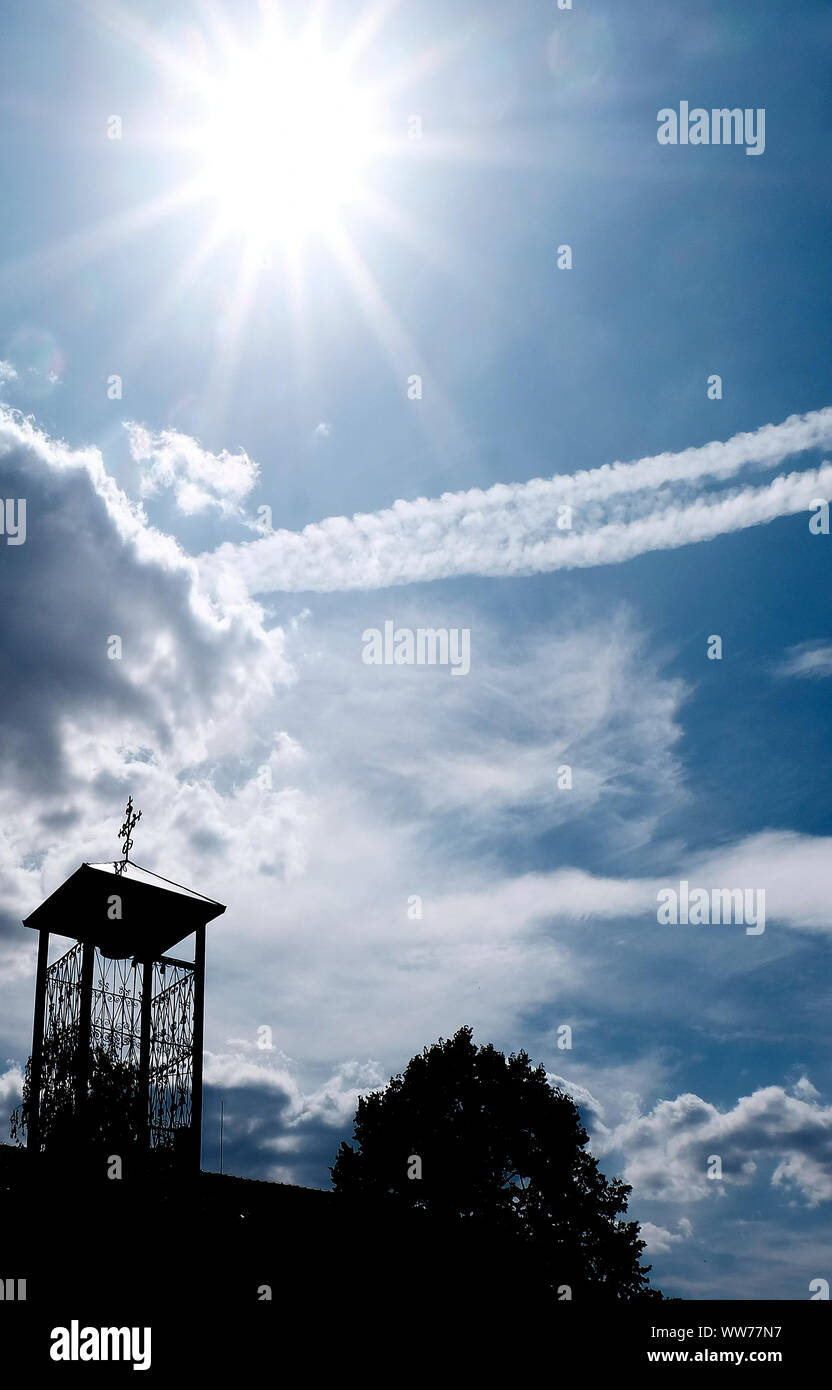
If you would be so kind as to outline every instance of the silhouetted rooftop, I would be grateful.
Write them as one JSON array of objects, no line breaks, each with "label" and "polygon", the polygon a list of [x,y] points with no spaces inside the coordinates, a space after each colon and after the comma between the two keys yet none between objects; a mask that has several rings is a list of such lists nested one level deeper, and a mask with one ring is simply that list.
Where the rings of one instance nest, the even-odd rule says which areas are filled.
[{"label": "silhouetted rooftop", "polygon": [[[150,956],[157,958],[196,929],[224,913],[224,905],[131,862],[117,866],[123,870],[117,874],[115,862],[83,864],[24,920],[24,926],[37,930],[44,927],[51,932],[84,941],[93,941],[106,956],[121,958]],[[113,897],[119,897],[118,916],[113,917]]]}]

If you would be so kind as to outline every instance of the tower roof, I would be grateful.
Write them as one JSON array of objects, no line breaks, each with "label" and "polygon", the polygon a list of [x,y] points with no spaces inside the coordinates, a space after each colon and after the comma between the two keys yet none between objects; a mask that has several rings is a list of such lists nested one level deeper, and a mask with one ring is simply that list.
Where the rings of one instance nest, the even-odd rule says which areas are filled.
[{"label": "tower roof", "polygon": [[[225,912],[224,905],[129,861],[116,867],[113,863],[83,864],[24,920],[24,926],[95,943],[105,956],[121,959],[134,956],[140,959],[156,959],[195,930]],[[121,899],[117,909],[113,898]]]}]

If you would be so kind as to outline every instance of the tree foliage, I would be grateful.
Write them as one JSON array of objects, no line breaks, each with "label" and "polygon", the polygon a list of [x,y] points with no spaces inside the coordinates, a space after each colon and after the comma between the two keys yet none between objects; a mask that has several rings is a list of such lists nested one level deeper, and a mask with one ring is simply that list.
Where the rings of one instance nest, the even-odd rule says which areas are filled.
[{"label": "tree foliage", "polygon": [[[40,1148],[46,1155],[55,1156],[83,1149],[109,1148],[120,1154],[127,1154],[140,1135],[140,1105],[137,1069],[100,1044],[91,1047],[86,1094],[79,1114],[75,1087],[77,1048],[77,1028],[67,1028],[45,1039],[42,1060],[42,1081],[40,1101]],[[21,1104],[11,1113],[10,1126],[12,1139],[20,1146],[31,1129],[32,1109],[32,1065],[29,1057],[25,1069]]]},{"label": "tree foliage", "polygon": [[[342,1143],[330,1171],[337,1194],[374,1195],[408,1207],[422,1207],[444,1223],[460,1223],[507,1241],[555,1296],[576,1298],[582,1293],[611,1298],[663,1297],[648,1285],[649,1268],[638,1263],[645,1245],[636,1222],[623,1220],[631,1187],[618,1179],[607,1180],[586,1148],[588,1138],[572,1098],[549,1085],[543,1066],[533,1067],[524,1050],[507,1058],[490,1045],[475,1046],[470,1028],[462,1027],[451,1040],[441,1040],[410,1061],[403,1074],[391,1079],[386,1088],[358,1100],[352,1144]],[[421,1159],[421,1177],[408,1176],[418,1170],[413,1158]]]}]

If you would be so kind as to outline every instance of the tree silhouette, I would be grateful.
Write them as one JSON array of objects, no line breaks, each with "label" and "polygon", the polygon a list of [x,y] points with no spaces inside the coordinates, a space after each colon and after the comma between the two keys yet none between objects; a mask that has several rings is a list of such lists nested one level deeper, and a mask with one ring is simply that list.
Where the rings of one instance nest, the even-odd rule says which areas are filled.
[{"label": "tree silhouette", "polygon": [[382,1197],[398,1207],[424,1208],[446,1228],[456,1226],[499,1241],[556,1298],[663,1298],[648,1282],[649,1269],[638,1264],[645,1245],[636,1222],[618,1219],[626,1210],[631,1187],[618,1179],[607,1180],[585,1148],[589,1140],[571,1097],[549,1085],[543,1066],[533,1067],[524,1050],[507,1058],[490,1045],[475,1046],[470,1027],[461,1027],[452,1039],[441,1040],[409,1061],[403,1075],[392,1078],[386,1088],[358,1100],[352,1144],[342,1143],[330,1171],[336,1193]]}]

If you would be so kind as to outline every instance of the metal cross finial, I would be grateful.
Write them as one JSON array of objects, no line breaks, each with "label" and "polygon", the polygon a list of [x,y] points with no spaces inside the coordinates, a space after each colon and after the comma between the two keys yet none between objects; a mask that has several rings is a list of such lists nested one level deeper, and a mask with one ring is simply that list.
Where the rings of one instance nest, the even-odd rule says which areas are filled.
[{"label": "metal cross finial", "polygon": [[118,834],[119,838],[124,840],[124,851],[123,860],[115,865],[116,874],[121,874],[129,860],[129,854],[133,844],[132,832],[142,815],[141,811],[135,814],[133,812],[132,796],[128,796],[125,820]]}]

